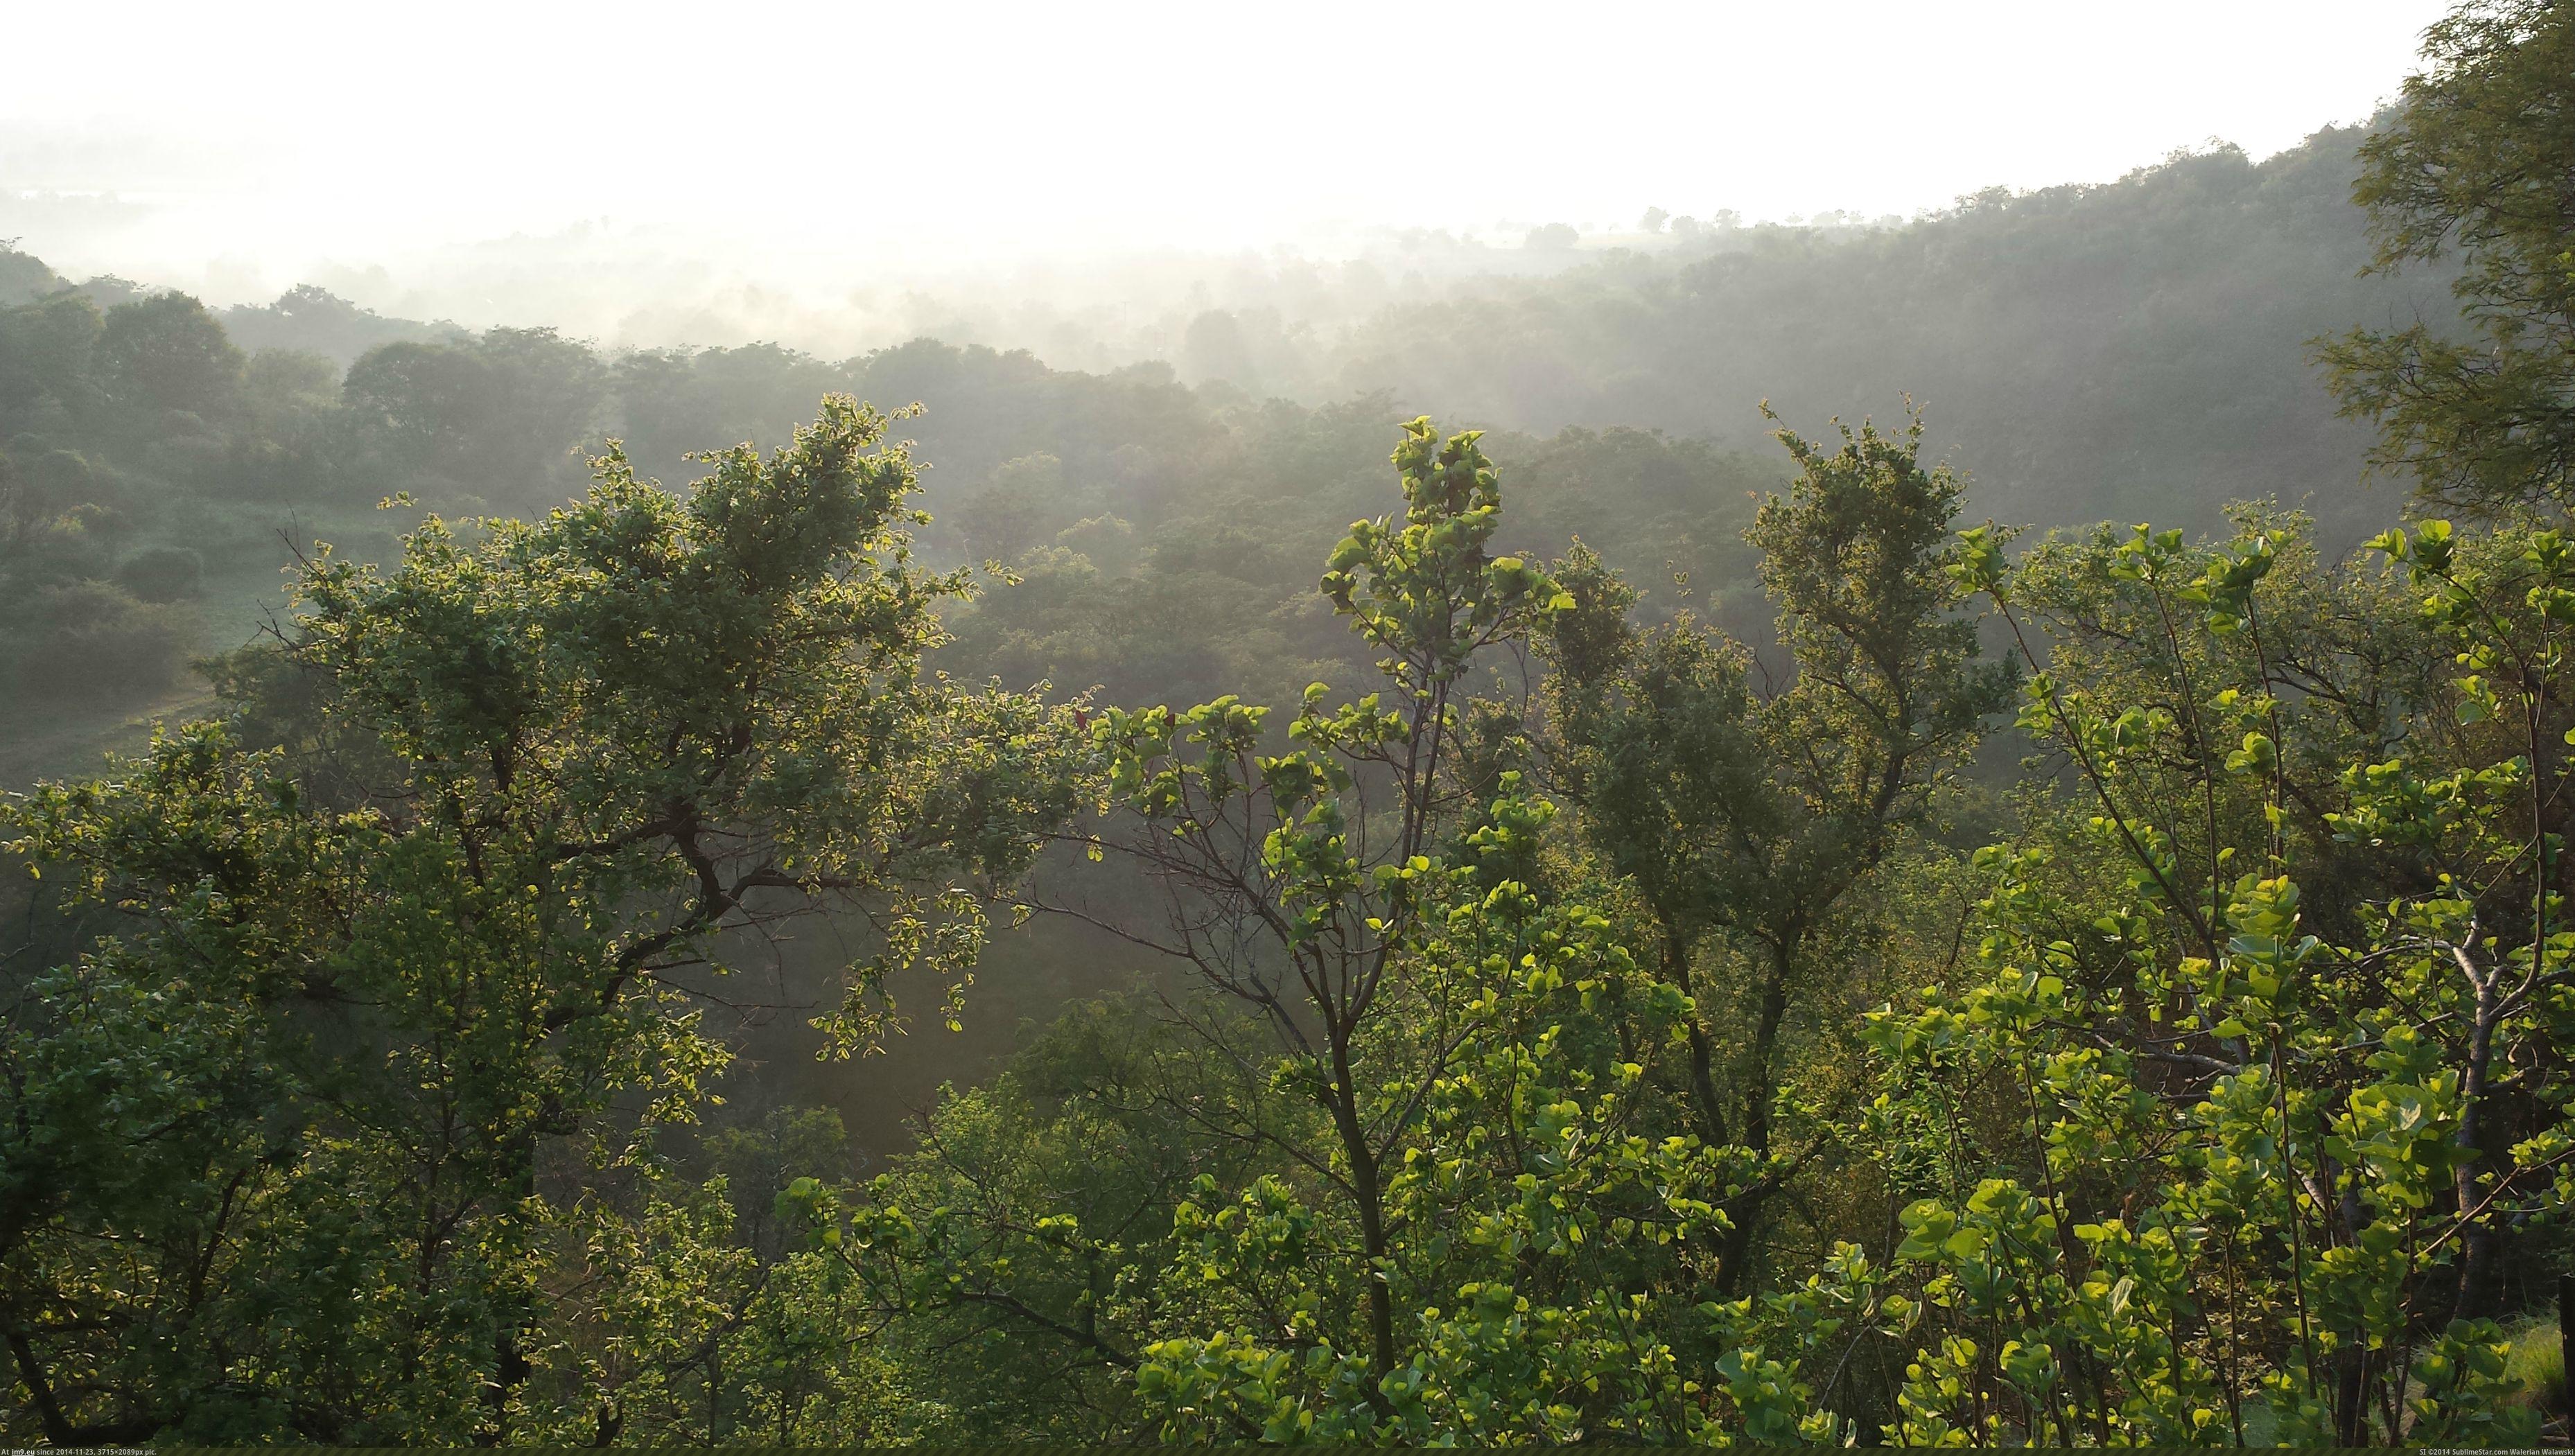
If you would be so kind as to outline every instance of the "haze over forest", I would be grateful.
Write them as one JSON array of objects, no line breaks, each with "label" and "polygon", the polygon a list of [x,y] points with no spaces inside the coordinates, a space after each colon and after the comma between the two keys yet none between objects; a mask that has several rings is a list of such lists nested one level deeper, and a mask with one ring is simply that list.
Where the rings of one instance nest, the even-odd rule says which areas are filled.
[{"label": "haze over forest", "polygon": [[[387,315],[561,330],[614,347],[778,342],[839,357],[933,331],[955,343],[1035,348],[1061,368],[1167,356],[1178,340],[1151,335],[1204,284],[1218,308],[1273,304],[1302,323],[1294,275],[1366,255],[1395,287],[1549,263],[1508,257],[1531,227],[1565,223],[1599,245],[1651,246],[1636,222],[1648,207],[1699,219],[1910,218],[1979,191],[2097,182],[2219,138],[2266,158],[2325,126],[2363,123],[2391,98],[2437,5],[2424,0],[2233,7],[2193,0],[2148,18],[1993,2],[1928,26],[1884,0],[1847,0],[1802,18],[1753,6],[1639,7],[1596,28],[1543,24],[1534,13],[1425,3],[1394,19],[1330,3],[1284,27],[1265,13],[1139,3],[1111,18],[1008,4],[885,13],[754,5],[718,34],[471,2],[431,28],[286,2],[240,17],[159,2],[126,11],[136,40],[112,67],[41,68],[0,93],[0,229],[71,275],[121,274],[232,306],[311,282]],[[88,39],[70,11],[15,17],[12,44],[75,53]],[[1285,272],[1289,290],[1264,300],[1251,281]],[[239,85],[247,73],[296,77],[293,85]],[[1460,87],[1508,105],[1456,105]]]},{"label": "haze over forest", "polygon": [[748,12],[688,27],[497,11],[402,27],[327,11],[147,12],[125,57],[76,49],[60,15],[7,22],[16,43],[60,56],[0,111],[0,1434],[17,1444],[1164,1441],[2533,1444],[2570,1424],[2556,1281],[2575,1272],[2575,934],[2564,930],[2575,663],[2575,8],[2556,0],[2397,1],[2079,17],[2053,6],[1617,7],[1579,22],[1504,9]]}]

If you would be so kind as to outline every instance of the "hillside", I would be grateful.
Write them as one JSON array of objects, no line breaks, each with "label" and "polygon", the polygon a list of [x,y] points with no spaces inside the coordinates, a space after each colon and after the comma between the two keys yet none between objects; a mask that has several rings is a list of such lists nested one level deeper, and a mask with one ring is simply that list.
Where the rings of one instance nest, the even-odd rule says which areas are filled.
[{"label": "hillside", "polygon": [[[372,508],[397,492],[447,515],[539,512],[579,489],[581,454],[619,437],[648,474],[687,481],[686,451],[742,440],[777,442],[830,390],[928,410],[907,427],[927,461],[932,559],[1015,562],[1031,583],[961,618],[960,667],[1144,697],[1183,697],[1226,680],[1297,678],[1345,646],[1297,629],[1308,562],[1368,500],[1393,421],[1419,411],[1505,431],[1492,447],[1550,502],[1524,548],[1550,552],[1581,535],[1643,581],[1687,574],[1697,601],[1739,599],[1746,499],[1778,477],[1757,409],[1765,398],[1792,425],[1923,408],[1932,448],[1970,475],[1969,511],[2036,527],[2143,518],[2207,529],[2230,500],[2268,496],[2316,514],[2325,545],[2346,546],[2397,502],[2362,485],[2363,426],[2336,419],[2307,359],[2312,339],[2345,327],[2448,310],[2438,269],[2392,281],[2358,276],[2367,242],[2348,193],[2359,132],[2343,129],[2257,165],[2230,148],[2182,157],[2107,184],[1982,197],[1902,227],[1712,229],[1550,272],[1457,285],[1438,303],[1395,303],[1330,334],[1265,317],[1204,314],[1185,332],[1179,369],[1153,361],[1105,373],[1056,370],[1029,354],[917,341],[837,363],[773,346],[608,353],[544,329],[469,330],[381,317],[312,288],[220,314],[117,278],[70,287],[37,258],[2,252],[0,434],[17,524],[0,558],[4,590],[53,604],[15,644],[20,706],[43,701],[50,743],[66,711],[114,721],[176,689],[176,654],[237,644],[271,611],[290,538],[379,555],[405,523]],[[140,604],[63,595],[73,583],[120,581]],[[78,693],[39,684],[37,661],[77,662]],[[1225,545],[1254,513],[1270,528],[1258,549]],[[1279,379],[1304,399],[1264,398],[1243,385]],[[1138,629],[1179,611],[1199,632]],[[109,651],[102,620],[143,645]],[[63,656],[49,632],[89,643]]]},{"label": "hillside", "polygon": [[2223,501],[2264,494],[2311,508],[2341,542],[2398,505],[2396,493],[2358,494],[2367,427],[2337,419],[2308,362],[2308,341],[2357,326],[2454,316],[2442,269],[2418,270],[2396,280],[2358,276],[2369,255],[2362,214],[2349,200],[2361,131],[2344,128],[2257,164],[2230,147],[2178,158],[2111,183],[1967,199],[1951,212],[1896,229],[1833,234],[1762,228],[1723,252],[1614,259],[1557,280],[1495,283],[1437,305],[1393,308],[1332,346],[1332,377],[1342,389],[1376,389],[1531,431],[1604,421],[1744,442],[1758,436],[1763,398],[1791,420],[1894,411],[1906,391],[1929,413],[1933,444],[1976,478],[1975,510],[2006,520],[2055,525],[2105,518],[2211,525]]}]

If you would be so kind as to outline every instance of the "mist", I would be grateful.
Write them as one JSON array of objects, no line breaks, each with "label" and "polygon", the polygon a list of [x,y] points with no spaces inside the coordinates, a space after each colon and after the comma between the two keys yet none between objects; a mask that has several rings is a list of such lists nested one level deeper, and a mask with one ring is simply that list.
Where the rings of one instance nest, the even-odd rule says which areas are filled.
[{"label": "mist", "polygon": [[[2018,4],[1967,6],[1929,26],[1918,6],[1612,6],[1614,23],[1570,27],[1539,8],[1301,6],[1296,11],[1144,5],[1102,15],[1037,5],[826,10],[757,4],[708,29],[647,8],[456,6],[429,20],[280,4],[245,14],[142,5],[108,53],[68,10],[17,15],[9,37],[24,53],[101,54],[99,65],[36,69],[0,94],[0,233],[74,278],[108,273],[233,306],[312,283],[382,313],[467,326],[552,326],[615,348],[777,342],[836,356],[918,335],[1031,349],[1070,368],[1169,356],[1187,319],[1206,309],[1276,308],[1285,327],[1336,328],[1383,302],[1434,295],[1457,278],[1554,270],[1596,250],[1668,244],[1637,229],[1645,214],[1765,222],[1908,219],[1980,191],[2099,181],[2220,140],[2259,159],[2383,105],[2437,6],[2424,0],[2356,4],[2178,5],[2148,15]],[[1577,249],[1530,256],[1524,240],[1549,224],[1573,228]],[[1319,288],[1354,264],[1359,287]]]}]

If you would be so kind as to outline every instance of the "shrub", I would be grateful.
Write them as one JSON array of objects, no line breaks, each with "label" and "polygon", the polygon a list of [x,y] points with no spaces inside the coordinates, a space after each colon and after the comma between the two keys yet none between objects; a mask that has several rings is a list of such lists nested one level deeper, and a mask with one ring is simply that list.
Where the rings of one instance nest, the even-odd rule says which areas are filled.
[{"label": "shrub", "polygon": [[39,590],[18,614],[19,630],[6,635],[15,650],[8,675],[21,696],[87,703],[140,700],[164,693],[173,685],[186,661],[194,636],[192,616],[178,608],[144,602],[123,587],[96,580]]},{"label": "shrub", "polygon": [[193,599],[202,593],[204,565],[198,553],[185,548],[165,547],[147,550],[132,557],[117,569],[116,581],[142,603],[167,604]]}]

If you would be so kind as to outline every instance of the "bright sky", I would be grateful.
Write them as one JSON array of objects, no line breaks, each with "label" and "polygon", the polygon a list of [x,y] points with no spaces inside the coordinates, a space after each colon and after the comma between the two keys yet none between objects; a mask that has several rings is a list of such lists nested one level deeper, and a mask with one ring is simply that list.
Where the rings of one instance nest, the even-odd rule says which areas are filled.
[{"label": "bright sky", "polygon": [[[792,252],[925,258],[966,250],[996,258],[1166,242],[1233,248],[1314,237],[1349,225],[1629,224],[1646,207],[1776,217],[1831,208],[1906,215],[1984,186],[2102,180],[2215,136],[2266,156],[2326,123],[2359,121],[2396,90],[2438,0],[2162,0],[2152,5],[1966,0],[1535,4],[1201,0],[1186,4],[1093,3],[351,4],[122,3],[110,9],[28,0],[6,23],[14,59],[0,93],[0,190],[112,193],[158,205],[160,222],[115,247],[84,234],[77,248],[253,257],[371,259],[595,217],[675,223]],[[41,210],[24,246],[46,252]]]}]

